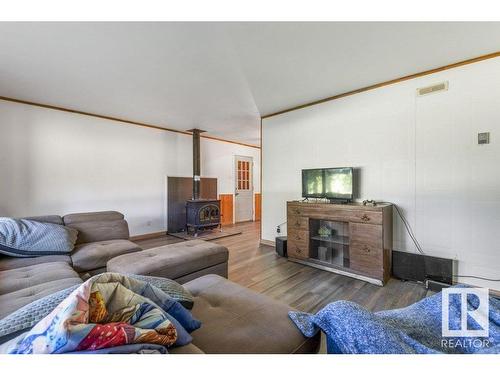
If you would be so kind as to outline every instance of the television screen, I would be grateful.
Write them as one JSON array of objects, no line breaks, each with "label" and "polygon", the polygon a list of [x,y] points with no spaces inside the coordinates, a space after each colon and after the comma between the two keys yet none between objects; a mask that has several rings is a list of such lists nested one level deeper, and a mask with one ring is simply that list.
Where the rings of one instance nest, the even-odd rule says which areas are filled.
[{"label": "television screen", "polygon": [[302,170],[302,196],[304,197],[321,198],[325,196],[324,189],[324,176],[323,169],[309,169],[307,170]]},{"label": "television screen", "polygon": [[353,195],[353,168],[332,168],[330,169],[324,169],[324,179],[325,197],[331,199],[342,199],[351,200]]}]

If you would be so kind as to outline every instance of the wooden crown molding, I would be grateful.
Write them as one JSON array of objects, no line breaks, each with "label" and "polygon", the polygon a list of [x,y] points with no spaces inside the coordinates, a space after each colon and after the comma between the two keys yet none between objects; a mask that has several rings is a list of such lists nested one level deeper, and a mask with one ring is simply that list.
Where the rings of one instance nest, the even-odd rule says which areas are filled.
[{"label": "wooden crown molding", "polygon": [[261,120],[282,114],[331,101],[335,100],[367,91],[398,83],[409,80],[428,75],[451,69],[475,63],[489,59],[500,57],[500,51],[470,59],[464,60],[459,62],[436,68],[402,77],[354,90],[325,98],[300,105],[285,109],[276,112],[261,116]]},{"label": "wooden crown molding", "polygon": [[[188,131],[183,131],[170,128],[167,128],[156,125],[115,117],[103,115],[72,109],[57,106],[34,102],[2,96],[0,96],[0,100],[39,107],[48,109],[61,111],[103,119],[138,126],[164,131],[165,131],[192,136],[192,133]],[[207,135],[200,135],[201,138],[224,142],[253,148],[260,149],[260,146],[253,145],[240,142]]]},{"label": "wooden crown molding", "polygon": [[[262,127],[262,119],[268,118],[293,111],[349,96],[416,78],[455,68],[475,63],[489,59],[500,57],[500,51],[451,64],[406,76],[383,82],[347,92],[325,98],[300,105],[285,109],[276,112],[261,116],[261,129]],[[46,104],[8,97],[0,96],[0,100],[6,101],[66,112],[88,116],[128,124],[159,130],[192,136],[190,132],[167,128],[156,125],[109,116],[67,108]],[[200,135],[201,138],[224,142],[258,149],[262,148],[259,146],[253,145],[240,142],[207,135]]]}]

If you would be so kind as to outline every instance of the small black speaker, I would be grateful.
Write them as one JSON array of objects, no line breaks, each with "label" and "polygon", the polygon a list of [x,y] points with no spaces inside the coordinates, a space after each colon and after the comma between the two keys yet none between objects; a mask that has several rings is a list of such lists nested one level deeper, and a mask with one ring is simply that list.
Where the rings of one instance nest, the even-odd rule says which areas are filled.
[{"label": "small black speaker", "polygon": [[287,256],[287,236],[279,236],[281,237],[276,237],[275,243],[276,245],[276,251],[280,256],[285,257]]},{"label": "small black speaker", "polygon": [[396,251],[392,251],[392,273],[394,277],[405,280],[418,281],[432,280],[447,284],[452,284],[453,280],[453,274],[455,266],[454,261],[450,259],[435,257],[425,255]]}]

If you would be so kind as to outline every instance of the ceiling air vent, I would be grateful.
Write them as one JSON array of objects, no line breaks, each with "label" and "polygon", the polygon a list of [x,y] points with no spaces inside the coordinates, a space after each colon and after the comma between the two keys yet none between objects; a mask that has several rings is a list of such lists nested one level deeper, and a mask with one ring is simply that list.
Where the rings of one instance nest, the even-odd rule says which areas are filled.
[{"label": "ceiling air vent", "polygon": [[418,96],[422,96],[442,91],[444,91],[448,90],[448,81],[446,81],[437,84],[417,89],[417,94]]}]

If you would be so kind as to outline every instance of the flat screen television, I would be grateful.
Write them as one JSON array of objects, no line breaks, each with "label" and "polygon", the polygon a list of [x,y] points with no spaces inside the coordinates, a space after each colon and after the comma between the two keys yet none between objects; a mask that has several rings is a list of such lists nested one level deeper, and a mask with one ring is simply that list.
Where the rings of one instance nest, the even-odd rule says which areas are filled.
[{"label": "flat screen television", "polygon": [[353,197],[353,168],[347,167],[349,168],[334,168],[312,169],[306,169],[302,170],[302,196],[305,198],[326,198],[331,200],[344,201],[351,201]]}]

